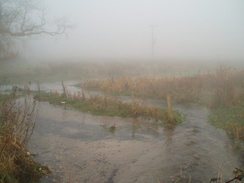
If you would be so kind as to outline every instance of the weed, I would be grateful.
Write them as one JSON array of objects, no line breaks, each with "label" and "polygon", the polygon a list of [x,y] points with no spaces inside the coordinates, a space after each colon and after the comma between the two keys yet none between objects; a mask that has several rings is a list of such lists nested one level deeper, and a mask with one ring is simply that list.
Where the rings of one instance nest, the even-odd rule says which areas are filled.
[{"label": "weed", "polygon": [[26,147],[33,132],[35,124],[33,121],[33,119],[35,112],[35,101],[31,100],[26,96],[24,100],[22,105],[17,102],[16,93],[16,89],[12,94],[6,95],[2,97],[0,120],[0,183],[10,183],[35,182],[41,178],[44,175],[51,171],[46,167],[44,167],[34,161],[32,156],[30,154],[26,149]]},{"label": "weed", "polygon": [[122,128],[120,126],[116,126],[115,122],[113,125],[110,125],[106,124],[102,125],[103,128],[112,133],[116,133],[114,132],[118,130]]},{"label": "weed", "polygon": [[[242,181],[242,180],[244,177],[244,171],[240,169],[236,168],[235,169],[233,172],[234,178],[231,179],[225,182],[226,183],[230,183],[234,181],[237,182]],[[222,182],[222,178],[223,166],[221,166],[218,172],[218,177],[216,178],[212,178],[210,181],[210,183],[220,183]]]}]

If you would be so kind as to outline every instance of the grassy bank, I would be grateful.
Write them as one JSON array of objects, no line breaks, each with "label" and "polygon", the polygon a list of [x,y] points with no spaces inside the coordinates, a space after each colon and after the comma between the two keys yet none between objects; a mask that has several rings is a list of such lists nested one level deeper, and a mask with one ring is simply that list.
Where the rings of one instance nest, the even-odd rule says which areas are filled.
[{"label": "grassy bank", "polygon": [[209,117],[209,122],[213,125],[219,128],[226,130],[227,134],[233,139],[237,140],[241,140],[244,141],[244,103],[240,103],[233,106],[225,107],[220,108],[212,109],[210,114]]},{"label": "grassy bank", "polygon": [[83,96],[86,94],[81,95],[77,94],[78,95],[70,95],[66,96],[63,94],[59,94],[56,92],[52,92],[48,93],[42,93],[38,98],[43,101],[48,101],[53,104],[60,105],[64,105],[84,112],[88,112],[95,115],[117,116],[126,117],[141,117],[155,120],[158,124],[167,125],[176,125],[182,122],[183,118],[181,114],[177,111],[166,109],[154,107],[146,104],[140,104],[134,101],[130,103],[124,103],[116,99],[104,96],[98,96],[94,95],[87,97]]}]

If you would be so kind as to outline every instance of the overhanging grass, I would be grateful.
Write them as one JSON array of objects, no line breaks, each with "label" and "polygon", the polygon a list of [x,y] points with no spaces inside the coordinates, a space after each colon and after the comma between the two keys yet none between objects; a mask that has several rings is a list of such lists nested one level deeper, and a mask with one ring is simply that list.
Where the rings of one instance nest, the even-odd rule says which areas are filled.
[{"label": "overhanging grass", "polygon": [[0,156],[0,183],[31,183],[38,182],[38,180],[46,174],[50,172],[48,168],[42,166],[34,161],[33,157],[25,151],[25,149],[19,144],[14,141],[14,139],[11,139],[5,136],[0,135],[0,151],[1,149]]},{"label": "overhanging grass", "polygon": [[38,182],[41,177],[50,172],[48,168],[44,167],[37,163],[31,155],[26,151],[26,147],[31,136],[33,131],[34,125],[32,118],[34,114],[35,105],[28,104],[26,97],[25,103],[21,106],[17,104],[16,100],[17,100],[16,94],[14,91],[13,93],[4,95],[0,94],[0,158],[0,183],[31,183]]}]

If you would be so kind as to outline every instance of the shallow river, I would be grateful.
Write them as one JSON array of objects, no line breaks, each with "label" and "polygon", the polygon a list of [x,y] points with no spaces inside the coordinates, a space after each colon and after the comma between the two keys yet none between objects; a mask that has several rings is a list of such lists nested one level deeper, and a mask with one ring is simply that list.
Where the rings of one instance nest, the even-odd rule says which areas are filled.
[{"label": "shallow river", "polygon": [[[226,136],[224,132],[216,129],[207,123],[207,119],[208,111],[202,107],[191,105],[187,106],[179,105],[175,105],[174,108],[179,110],[187,116],[184,122],[173,129],[169,129],[154,125],[151,121],[140,119],[113,117],[95,116],[69,109],[64,106],[57,106],[51,105],[47,102],[40,102],[38,107],[39,109],[36,121],[36,127],[29,146],[31,153],[36,154],[35,159],[50,168],[53,172],[41,180],[42,183],[54,182],[87,183],[157,183],[183,182],[202,183],[210,182],[211,178],[216,177],[220,167],[223,166],[223,181],[232,178],[232,171],[237,167],[243,167],[238,153],[233,151],[232,145]],[[146,100],[145,102],[155,105],[162,106],[160,101]],[[115,125],[116,129],[115,131],[109,129]]]}]

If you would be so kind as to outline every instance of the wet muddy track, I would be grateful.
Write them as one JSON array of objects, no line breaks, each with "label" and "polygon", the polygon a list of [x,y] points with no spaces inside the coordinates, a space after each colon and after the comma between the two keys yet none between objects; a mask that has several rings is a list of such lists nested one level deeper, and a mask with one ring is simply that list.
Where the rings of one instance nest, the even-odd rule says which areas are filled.
[{"label": "wet muddy track", "polygon": [[[217,174],[219,168],[223,163],[224,169],[223,175],[226,179],[232,176],[232,170],[236,167],[241,167],[238,155],[232,150],[231,143],[222,131],[217,130],[207,123],[207,110],[196,106],[177,106],[186,116],[185,122],[173,129],[167,129],[153,125],[148,121],[141,119],[95,116],[89,114],[76,111],[63,107],[50,105],[46,102],[41,102],[35,130],[30,145],[31,152],[36,155],[37,160],[49,166],[54,173],[42,179],[42,183],[49,182],[88,182],[105,182],[128,183],[136,182],[140,183],[149,182],[175,182],[182,174],[186,183],[191,176],[192,182],[207,182]],[[113,132],[109,131],[107,127],[114,125],[119,128]]]},{"label": "wet muddy track", "polygon": [[[57,182],[69,182],[73,183],[80,182],[118,183],[175,182],[181,177],[183,177],[183,182],[188,182],[189,177],[191,177],[191,182],[205,183],[217,175],[219,167],[223,165],[223,174],[224,180],[232,177],[232,172],[235,167],[244,167],[240,160],[238,153],[233,150],[231,142],[226,136],[224,132],[213,127],[207,122],[208,111],[204,108],[198,106],[192,105],[185,106],[181,105],[174,105],[173,108],[179,110],[186,115],[185,121],[173,129],[169,129],[155,125],[150,121],[138,118],[138,119],[114,117],[95,116],[69,109],[64,106],[57,106],[51,105],[47,102],[40,102],[38,115],[36,121],[36,126],[29,147],[32,154],[36,154],[35,159],[41,163],[50,167],[53,173],[43,178],[40,183]],[[161,101],[151,100],[145,100],[144,102],[157,106],[165,105]],[[126,101],[130,100],[130,97],[120,97],[120,100]],[[113,131],[108,129],[115,124],[117,130]],[[60,90],[62,85],[60,83],[53,88]],[[52,85],[40,85],[46,89]],[[71,90],[76,91],[75,86]]]}]

